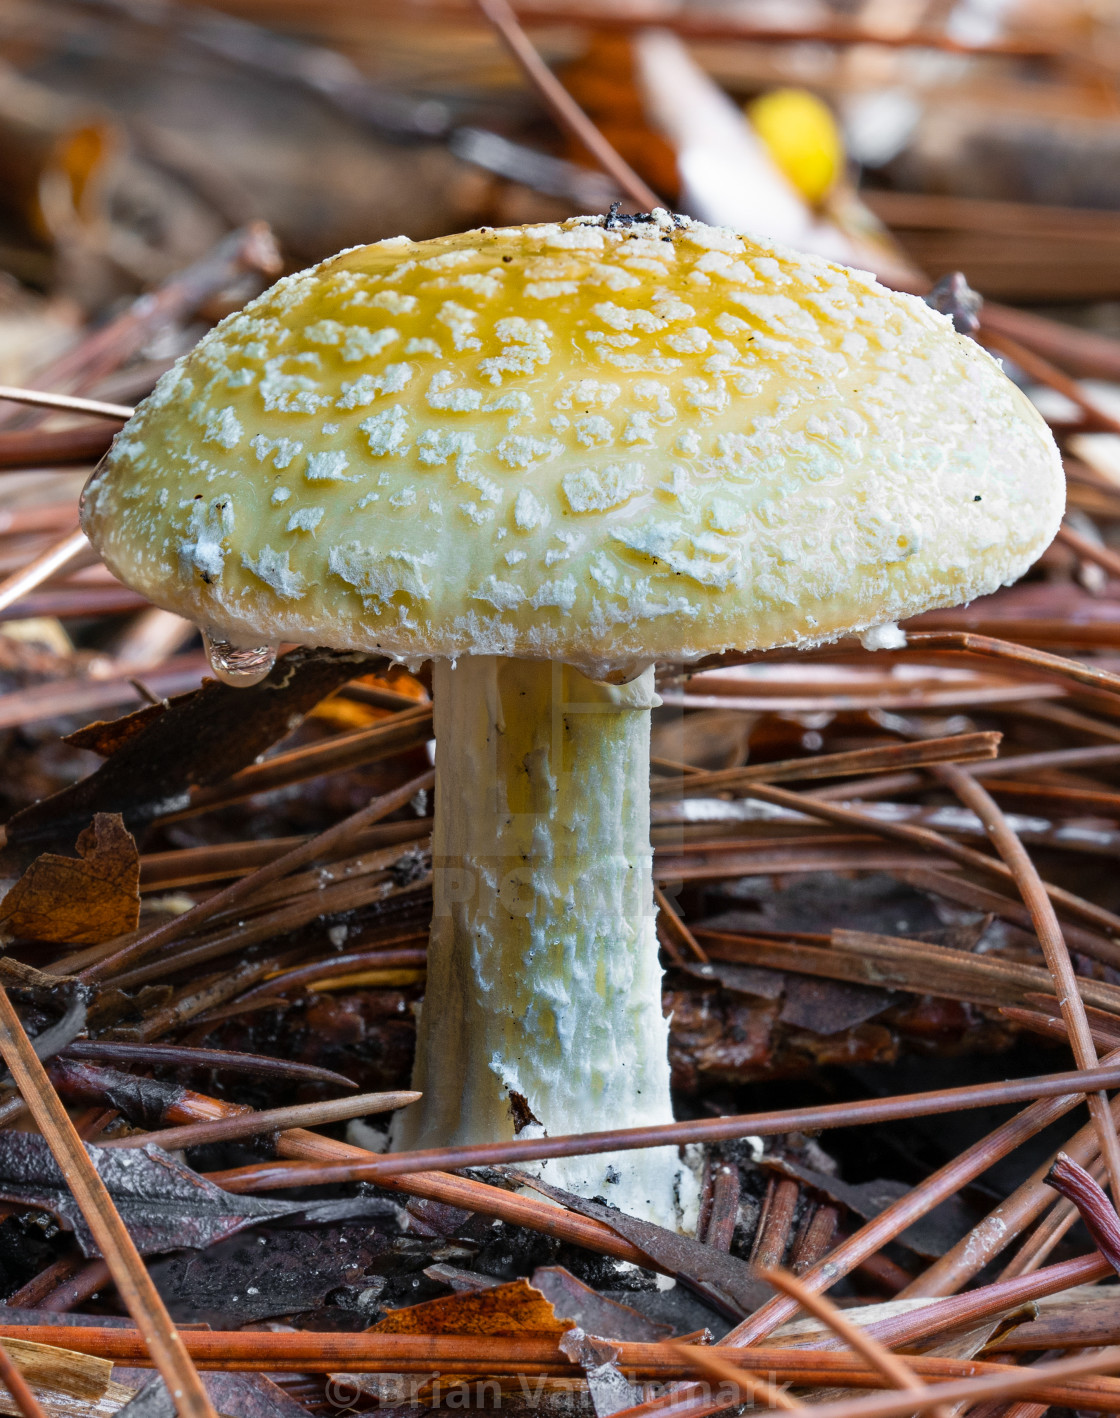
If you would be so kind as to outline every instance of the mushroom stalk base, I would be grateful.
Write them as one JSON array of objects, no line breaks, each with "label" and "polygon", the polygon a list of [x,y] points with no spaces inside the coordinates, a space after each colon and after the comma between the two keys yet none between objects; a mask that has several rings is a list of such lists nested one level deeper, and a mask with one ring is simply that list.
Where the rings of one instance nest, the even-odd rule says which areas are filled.
[{"label": "mushroom stalk base", "polygon": [[[567,664],[475,655],[435,669],[436,793],[433,855],[434,913],[413,1083],[425,1098],[397,1118],[393,1141],[398,1150],[670,1122],[668,1025],[662,1014],[649,833],[649,711],[655,701],[652,669],[625,686],[593,682]],[[625,1210],[674,1228],[690,1220],[696,1183],[672,1148],[549,1161],[535,1168],[541,1176],[580,1194],[605,1196]]]}]

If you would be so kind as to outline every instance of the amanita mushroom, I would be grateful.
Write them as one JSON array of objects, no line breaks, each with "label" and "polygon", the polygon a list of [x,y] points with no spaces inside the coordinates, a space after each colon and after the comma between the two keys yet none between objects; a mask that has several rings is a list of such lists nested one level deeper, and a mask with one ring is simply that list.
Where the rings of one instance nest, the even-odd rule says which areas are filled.
[{"label": "amanita mushroom", "polygon": [[[401,1119],[398,1147],[500,1139],[525,1126],[554,1133],[665,1121],[672,1117],[651,890],[647,760],[654,660],[691,661],[729,647],[809,646],[988,592],[1021,575],[1054,535],[1064,505],[1060,459],[1044,422],[993,360],[918,299],[886,291],[868,275],[660,212],[638,219],[597,218],[355,248],[278,284],[210,334],[164,378],[122,432],[85,495],[83,526],[113,571],[156,603],[206,626],[226,663],[287,640],[434,662],[437,752],[433,927],[414,1081],[425,1100]],[[678,1222],[692,1183],[673,1149],[549,1163],[547,1176],[668,1224]]]}]

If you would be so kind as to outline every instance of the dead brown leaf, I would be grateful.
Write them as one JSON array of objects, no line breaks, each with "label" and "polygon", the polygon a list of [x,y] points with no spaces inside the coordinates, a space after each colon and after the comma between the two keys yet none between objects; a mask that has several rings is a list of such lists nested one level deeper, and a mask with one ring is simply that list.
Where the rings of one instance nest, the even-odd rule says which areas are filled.
[{"label": "dead brown leaf", "polygon": [[391,1312],[371,1329],[371,1333],[465,1335],[536,1336],[561,1336],[571,1325],[558,1319],[552,1306],[542,1293],[523,1279],[479,1291],[461,1292]]},{"label": "dead brown leaf", "polygon": [[17,812],[5,826],[7,843],[0,857],[0,869],[13,876],[27,864],[33,851],[66,845],[72,834],[96,812],[121,813],[129,827],[135,830],[176,806],[185,806],[190,788],[221,782],[248,765],[289,732],[312,707],[358,674],[384,662],[360,654],[301,647],[281,657],[267,678],[249,688],[236,688],[207,679],[198,690],[171,699],[166,706],[150,706],[114,723],[91,726],[71,741],[100,753],[110,749],[112,756],[89,776]]},{"label": "dead brown leaf", "polygon": [[120,813],[98,813],[76,841],[77,858],[45,852],[33,861],[0,903],[0,921],[11,934],[33,940],[91,945],[98,944],[135,929],[139,919],[139,856],[135,840],[125,827]]},{"label": "dead brown leaf", "polygon": [[168,705],[162,702],[147,705],[115,720],[97,720],[63,737],[63,742],[75,747],[94,752],[107,759],[166,712]]}]

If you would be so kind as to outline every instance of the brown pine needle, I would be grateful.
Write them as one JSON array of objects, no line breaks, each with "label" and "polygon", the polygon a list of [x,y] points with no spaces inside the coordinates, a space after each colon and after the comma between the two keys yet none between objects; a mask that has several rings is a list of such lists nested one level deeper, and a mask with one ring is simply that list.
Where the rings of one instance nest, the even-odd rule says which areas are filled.
[{"label": "brown pine needle", "polygon": [[[328,1372],[334,1371],[478,1374],[521,1373],[568,1378],[580,1376],[580,1369],[564,1356],[554,1337],[525,1336],[292,1331],[270,1332],[206,1331],[184,1330],[182,1342],[199,1364],[209,1370],[237,1371]],[[1119,1348],[1025,1368],[992,1361],[921,1355],[909,1359],[916,1374],[939,1382],[921,1394],[889,1388],[872,1395],[819,1406],[821,1412],[845,1418],[900,1418],[907,1412],[953,1402],[1012,1394],[1039,1395],[1064,1406],[1107,1412],[1120,1409],[1120,1381],[1103,1376],[1120,1368]],[[780,1383],[883,1389],[884,1378],[857,1356],[850,1353],[739,1347],[719,1354],[730,1362],[748,1362]],[[20,1337],[130,1364],[145,1363],[142,1341],[134,1330],[78,1326],[0,1325],[0,1338]],[[617,1341],[619,1367],[644,1379],[677,1379],[694,1374],[710,1351],[699,1345]],[[665,1400],[624,1410],[628,1414],[655,1411]],[[670,1411],[696,1411],[696,1404],[678,1405],[673,1393]]]},{"label": "brown pine needle", "polygon": [[47,391],[4,385],[0,385],[0,401],[37,406],[65,412],[82,413],[122,422],[131,418],[134,410],[129,406]]},{"label": "brown pine needle", "polygon": [[[639,1248],[620,1237],[602,1222],[566,1211],[541,1198],[509,1192],[473,1179],[439,1172],[421,1172],[402,1179],[390,1178],[383,1183],[387,1188],[507,1221],[614,1258],[649,1267],[651,1259]],[[281,1157],[326,1162],[367,1163],[372,1155],[365,1149],[303,1129],[288,1129],[279,1134],[276,1153]],[[206,1121],[238,1112],[237,1106],[203,1094],[185,1092],[166,1114],[167,1121]]]},{"label": "brown pine needle", "polygon": [[248,1137],[287,1128],[316,1126],[391,1111],[408,1106],[422,1098],[422,1093],[409,1090],[374,1093],[240,1114],[217,1120],[184,1125],[107,1140],[100,1145],[107,1148],[136,1149],[152,1144],[170,1150]]},{"label": "brown pine needle", "polygon": [[[892,1240],[906,1228],[1024,1142],[1067,1113],[1082,1100],[1075,1093],[1063,1097],[1037,1101],[950,1160],[846,1238],[800,1278],[802,1283],[818,1291],[826,1289]],[[785,1296],[776,1296],[735,1327],[720,1344],[757,1344],[797,1311],[797,1305]]]},{"label": "brown pine needle", "polygon": [[674,946],[687,952],[700,963],[708,963],[708,957],[683,919],[668,898],[660,885],[655,884],[654,891],[655,903],[658,909],[658,923]]},{"label": "brown pine needle", "polygon": [[[1006,883],[1015,883],[1015,875],[1006,863],[929,828],[911,824],[884,820],[850,807],[844,807],[815,796],[765,784],[743,783],[740,790],[743,796],[757,798],[849,829],[853,828],[883,837],[918,846],[995,877]],[[1051,899],[1080,918],[1109,930],[1117,929],[1118,922],[1115,916],[1059,887],[1044,882],[1044,889]],[[930,771],[936,771],[937,765],[930,765]]]},{"label": "brown pine needle", "polygon": [[[1024,1275],[998,1280],[985,1287],[937,1300],[927,1306],[878,1320],[867,1326],[865,1331],[885,1346],[913,1345],[949,1330],[969,1326],[1079,1285],[1093,1283],[1113,1273],[1110,1265],[1098,1252],[1093,1253]],[[832,1348],[837,1341],[827,1340],[827,1345]]]},{"label": "brown pine needle", "polygon": [[432,1170],[446,1171],[659,1146],[725,1141],[748,1136],[773,1136],[795,1131],[813,1131],[953,1112],[968,1108],[1058,1098],[1061,1113],[1075,1107],[1084,1088],[1099,1080],[1102,1086],[1120,1086],[1120,1054],[1114,1054],[1093,1073],[1073,1072],[870,1100],[863,1100],[754,1114],[726,1116],[580,1134],[454,1146],[317,1164],[262,1163],[213,1175],[221,1185],[243,1191],[363,1180],[375,1182]]},{"label": "brown pine needle", "polygon": [[1083,561],[1089,562],[1099,567],[1115,578],[1120,577],[1120,554],[1105,545],[1096,543],[1063,522],[1057,534],[1057,539],[1065,544]]},{"label": "brown pine needle", "polygon": [[[947,1295],[959,1290],[1051,1207],[1051,1215],[1064,1208],[1071,1218],[1077,1214],[1064,1201],[1053,1207],[1053,1193],[1045,1181],[1052,1159],[1048,1159],[957,1242],[900,1293],[900,1298]],[[1083,1165],[1088,1165],[1100,1154],[1095,1124],[1091,1120],[1063,1144],[1063,1150]],[[1001,1274],[1000,1278],[1019,1276],[1040,1263],[1043,1257],[1039,1256],[1023,1265],[1024,1251],[1030,1254],[1039,1232],[1037,1227],[1033,1237]],[[1114,1099],[1112,1106],[1114,1112],[1120,1112],[1120,1099]],[[1120,1060],[1120,1051],[1113,1051],[1106,1058]]]},{"label": "brown pine needle", "polygon": [[[1075,973],[1056,913],[1035,865],[998,805],[979,781],[952,765],[941,765],[932,769],[982,821],[994,845],[1011,871],[1030,915],[1048,968],[1054,980],[1061,1013],[1069,1031],[1070,1046],[1079,1068],[1094,1068],[1098,1060]],[[1106,1159],[1114,1201],[1120,1199],[1120,1142],[1104,1090],[1087,1095],[1087,1102],[1098,1131],[1102,1154]]]},{"label": "brown pine needle", "polygon": [[907,631],[907,645],[908,649],[944,649],[957,650],[1022,665],[1114,695],[1120,694],[1120,675],[1062,656],[1029,647],[1020,643],[969,631]]},{"label": "brown pine needle", "polygon": [[927,1389],[922,1396],[910,1391],[896,1391],[827,1403],[814,1406],[814,1418],[906,1418],[911,1413],[929,1412],[941,1406],[971,1405],[987,1399],[998,1399],[1038,1390],[1053,1382],[1084,1375],[1108,1374],[1120,1369],[1120,1346],[1093,1354],[1017,1368],[1001,1374],[985,1374],[974,1379],[950,1380]]},{"label": "brown pine needle", "polygon": [[1089,397],[1082,385],[1051,363],[1044,357],[1005,333],[993,331],[989,328],[984,331],[982,338],[984,344],[1010,358],[1031,378],[1056,391],[1076,405],[1097,430],[1120,434],[1120,424],[1096,401]]},{"label": "brown pine needle", "polygon": [[170,1067],[247,1073],[251,1075],[279,1077],[326,1084],[355,1090],[358,1085],[342,1074],[318,1066],[272,1056],[211,1048],[149,1043],[131,1043],[126,1041],[77,1039],[59,1052],[59,1057],[107,1062],[138,1062],[151,1067]]},{"label": "brown pine needle", "polygon": [[188,806],[160,818],[165,823],[176,821],[324,774],[340,772],[389,757],[431,739],[432,707],[420,702],[414,708],[401,711],[365,730],[340,735],[275,755],[262,762],[248,766],[224,781],[192,789]]},{"label": "brown pine needle", "polygon": [[996,758],[1002,735],[996,732],[976,732],[866,749],[859,749],[712,771],[697,771],[683,778],[655,779],[650,788],[654,797],[716,793],[735,790],[741,783],[760,781],[769,783],[782,781],[854,776],[875,772],[919,767],[942,761],[967,762],[988,761]]},{"label": "brown pine needle", "polygon": [[[906,1363],[860,1326],[853,1323],[825,1296],[813,1291],[784,1269],[776,1267],[761,1272],[761,1278],[797,1302],[805,1310],[824,1323],[853,1351],[862,1357],[891,1383],[903,1390],[925,1391],[926,1385]],[[947,1409],[940,1407],[930,1411],[942,1418],[947,1418]]]},{"label": "brown pine needle", "polygon": [[106,1188],[34,1050],[4,987],[0,984],[0,1052],[68,1184],[103,1255],[120,1296],[175,1401],[177,1411],[184,1418],[217,1418],[212,1404],[134,1244]]},{"label": "brown pine needle", "polygon": [[664,205],[650,187],[630,166],[571,96],[541,58],[526,34],[507,0],[475,0],[478,8],[497,32],[562,128],[567,130],[585,147],[601,168],[640,209],[647,212]]},{"label": "brown pine needle", "polygon": [[378,797],[356,812],[202,901],[188,911],[172,919],[83,970],[79,978],[89,981],[106,979],[217,914],[245,901],[262,888],[330,851],[339,843],[407,804],[418,792],[431,787],[434,781],[434,770],[430,770],[400,787]]},{"label": "brown pine needle", "polygon": [[669,1341],[665,1347],[704,1372],[734,1387],[752,1400],[759,1400],[768,1407],[792,1412],[805,1411],[805,1406],[787,1395],[779,1387],[736,1365],[704,1345],[686,1345]]},{"label": "brown pine needle", "polygon": [[17,602],[51,577],[56,571],[90,548],[89,544],[82,530],[74,530],[50,546],[27,565],[0,582],[0,612]]}]

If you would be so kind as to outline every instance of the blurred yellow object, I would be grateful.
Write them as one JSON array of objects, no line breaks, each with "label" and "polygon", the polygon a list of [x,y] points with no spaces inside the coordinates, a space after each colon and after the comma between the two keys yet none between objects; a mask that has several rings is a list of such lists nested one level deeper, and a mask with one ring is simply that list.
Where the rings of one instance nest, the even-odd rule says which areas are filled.
[{"label": "blurred yellow object", "polygon": [[778,167],[807,201],[815,205],[824,199],[844,170],[844,150],[840,131],[830,108],[812,92],[796,88],[780,88],[762,95],[747,106],[747,116]]},{"label": "blurred yellow object", "polygon": [[339,697],[335,697],[321,702],[308,712],[308,717],[325,721],[341,731],[364,729],[390,716],[390,711]]}]

